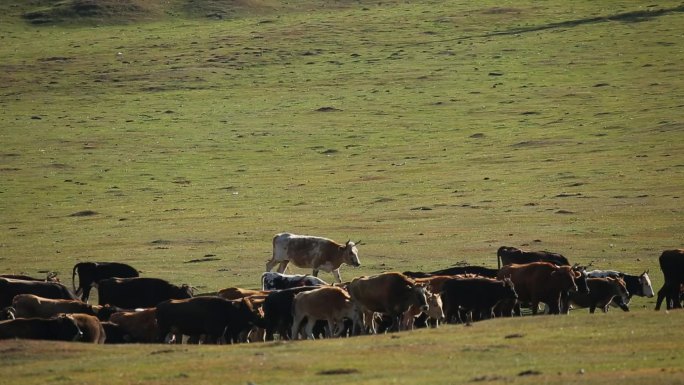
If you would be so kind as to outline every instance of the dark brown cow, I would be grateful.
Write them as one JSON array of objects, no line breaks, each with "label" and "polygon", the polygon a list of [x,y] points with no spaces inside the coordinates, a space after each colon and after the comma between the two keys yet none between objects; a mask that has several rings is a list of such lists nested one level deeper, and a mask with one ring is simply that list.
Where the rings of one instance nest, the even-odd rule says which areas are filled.
[{"label": "dark brown cow", "polygon": [[[392,320],[391,330],[399,330],[401,315],[407,311],[411,305],[415,305],[422,311],[427,311],[428,309],[425,289],[415,284],[413,280],[398,272],[389,272],[371,276],[355,278],[348,284],[348,290],[352,299],[357,305],[360,311],[355,322],[355,330],[359,323],[365,328],[369,326],[372,333],[376,333],[375,323],[371,313],[381,313],[389,316]],[[368,323],[369,314],[370,319]]]},{"label": "dark brown cow", "polygon": [[82,342],[98,344],[102,344],[105,342],[106,336],[104,328],[97,317],[85,314],[71,314],[72,317],[76,322],[83,335],[81,339]]},{"label": "dark brown cow", "polygon": [[50,340],[73,341],[80,340],[82,333],[72,315],[64,315],[49,319],[37,318],[21,318],[4,321],[0,321],[0,339],[29,339]]},{"label": "dark brown cow", "polygon": [[570,265],[566,257],[560,254],[547,251],[524,251],[515,247],[503,246],[498,249],[497,254],[498,267],[514,264],[525,264],[535,262],[548,262],[560,266]]},{"label": "dark brown cow", "polygon": [[131,338],[120,325],[108,321],[106,322],[101,322],[106,337],[105,344],[120,344],[127,343],[131,342]]},{"label": "dark brown cow", "polygon": [[333,273],[336,282],[342,283],[338,268],[344,263],[356,267],[360,266],[357,248],[361,241],[355,242],[348,241],[343,245],[326,238],[285,233],[275,234],[273,241],[273,255],[266,265],[266,272],[270,272],[275,265],[279,263],[278,273],[283,273],[289,262],[300,268],[312,268],[314,278],[318,275],[319,270]]},{"label": "dark brown cow", "polygon": [[215,296],[201,296],[192,298],[166,301],[159,304],[156,311],[156,317],[161,336],[165,336],[169,333],[182,334],[197,337],[205,334],[207,343],[220,343],[225,335],[226,341],[237,342],[240,334],[251,329],[255,325],[261,325],[261,321],[257,317],[249,301],[245,300],[231,301]]},{"label": "dark brown cow", "polygon": [[503,281],[489,278],[479,277],[471,278],[456,278],[450,279],[443,283],[441,290],[441,294],[445,316],[447,322],[466,322],[461,318],[461,313],[470,314],[470,321],[491,318],[494,307],[502,301],[509,300],[516,300],[518,297],[513,284],[510,279],[504,277]]},{"label": "dark brown cow", "polygon": [[513,283],[520,302],[526,302],[531,303],[533,314],[537,314],[538,308],[538,304],[542,302],[548,305],[550,314],[560,314],[560,300],[562,292],[573,291],[579,291],[574,279],[582,277],[582,273],[574,270],[569,266],[559,266],[546,262],[535,262],[527,264],[515,264],[504,266],[499,270],[498,278],[502,280],[509,277]]},{"label": "dark brown cow", "polygon": [[156,308],[149,308],[138,311],[132,311],[118,312],[111,315],[110,322],[120,326],[124,333],[129,338],[128,342],[147,343],[158,342],[160,333],[156,320]]},{"label": "dark brown cow", "polygon": [[22,294],[33,294],[41,297],[55,299],[69,299],[74,300],[78,299],[67,287],[57,282],[31,281],[17,280],[4,278],[0,278],[0,308],[11,306],[13,298],[17,295]]},{"label": "dark brown cow", "polygon": [[108,304],[128,309],[145,308],[155,307],[159,303],[171,299],[183,299],[192,297],[192,290],[189,285],[176,286],[162,279],[154,278],[111,278],[102,280],[98,282],[98,287],[99,304],[102,305]]},{"label": "dark brown cow", "polygon": [[62,313],[79,313],[97,316],[100,320],[107,320],[113,311],[109,305],[91,305],[78,300],[54,299],[45,298],[30,294],[19,294],[13,298],[12,306],[15,310],[16,317],[25,318],[30,318],[34,317],[41,318],[49,318]]},{"label": "dark brown cow", "polygon": [[43,278],[37,278],[21,274],[0,274],[0,278],[6,278],[20,280],[28,281],[51,282],[60,282],[59,277],[58,279],[56,273],[52,272],[48,272],[46,278],[42,279]]},{"label": "dark brown cow", "polygon": [[314,339],[313,330],[317,320],[327,321],[328,326],[327,337],[338,336],[343,330],[344,318],[354,319],[355,311],[354,306],[348,293],[342,288],[332,286],[328,286],[312,290],[299,293],[294,296],[292,311],[294,319],[291,334],[294,340],[297,338],[301,323],[305,319],[307,320],[304,335],[307,339]]},{"label": "dark brown cow", "polygon": [[589,288],[589,293],[569,292],[569,301],[578,307],[589,308],[590,313],[594,313],[597,307],[601,309],[604,313],[608,311],[609,306],[615,297],[621,298],[620,305],[623,311],[629,311],[627,304],[629,300],[629,293],[627,290],[625,282],[620,278],[607,277],[605,278],[591,278],[587,279],[587,284]]},{"label": "dark brown cow", "polygon": [[659,259],[659,264],[664,276],[664,284],[658,292],[655,310],[660,310],[663,300],[666,300],[666,306],[668,310],[674,308],[681,308],[680,293],[680,287],[684,282],[684,249],[664,250]]}]

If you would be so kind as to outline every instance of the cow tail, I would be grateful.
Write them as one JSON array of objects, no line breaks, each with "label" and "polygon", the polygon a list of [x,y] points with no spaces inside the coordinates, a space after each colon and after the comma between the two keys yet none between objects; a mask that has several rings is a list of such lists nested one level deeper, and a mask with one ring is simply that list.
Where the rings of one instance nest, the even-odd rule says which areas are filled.
[{"label": "cow tail", "polygon": [[501,265],[502,261],[501,262],[501,257],[498,251],[497,252],[497,265],[499,270],[501,269]]},{"label": "cow tail", "polygon": [[[75,293],[76,291],[75,282],[75,278],[76,272],[79,267],[82,264],[80,263],[76,263],[78,264],[74,265],[72,273],[72,286]],[[80,281],[80,277],[79,275],[79,279]]]},{"label": "cow tail", "polygon": [[262,290],[266,290],[265,289],[264,283],[265,284],[266,273],[263,273],[261,277],[261,284]]}]

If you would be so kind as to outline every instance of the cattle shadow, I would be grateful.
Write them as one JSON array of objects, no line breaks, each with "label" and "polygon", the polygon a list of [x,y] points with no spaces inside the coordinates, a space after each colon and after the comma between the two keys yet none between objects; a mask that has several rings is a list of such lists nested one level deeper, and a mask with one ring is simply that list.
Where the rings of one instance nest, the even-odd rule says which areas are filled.
[{"label": "cattle shadow", "polygon": [[516,28],[505,31],[495,32],[479,36],[482,37],[489,37],[507,35],[513,35],[552,29],[577,27],[582,25],[599,23],[612,21],[616,21],[628,23],[635,23],[649,21],[655,18],[675,13],[680,13],[684,12],[684,4],[677,7],[654,10],[643,10],[620,13],[612,15],[592,17],[558,22],[535,26]]}]

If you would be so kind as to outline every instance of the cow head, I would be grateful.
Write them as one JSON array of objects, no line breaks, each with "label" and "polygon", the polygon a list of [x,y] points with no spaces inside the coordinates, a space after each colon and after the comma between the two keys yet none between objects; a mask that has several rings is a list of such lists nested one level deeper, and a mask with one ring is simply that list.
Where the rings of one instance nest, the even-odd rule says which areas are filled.
[{"label": "cow head", "polygon": [[58,336],[58,340],[73,341],[80,341],[83,337],[83,333],[72,316],[68,314],[62,314],[55,318],[55,323],[52,327],[54,326],[53,335]]},{"label": "cow head", "polygon": [[574,276],[576,285],[579,293],[588,294],[590,290],[589,289],[587,281],[588,275],[587,277],[586,269],[575,264],[572,269]]},{"label": "cow head", "polygon": [[506,299],[517,300],[518,298],[517,292],[515,291],[514,284],[510,278],[511,277],[507,277],[503,279],[502,284],[503,282],[504,293],[503,298]]},{"label": "cow head", "polygon": [[440,320],[444,319],[443,307],[443,303],[441,297],[438,293],[431,293],[426,291],[426,296],[428,308],[427,313],[428,316],[433,319]]},{"label": "cow head", "polygon": [[580,273],[573,271],[571,267],[567,266],[563,267],[556,267],[554,271],[550,273],[552,278],[556,283],[556,284],[561,290],[568,291],[579,291],[575,281],[576,274]]},{"label": "cow head", "polygon": [[621,298],[623,304],[628,304],[630,300],[628,291],[625,283],[623,279],[617,278],[607,277],[613,286],[615,290],[615,294]]},{"label": "cow head", "polygon": [[357,245],[361,244],[361,241],[353,242],[348,240],[345,246],[344,253],[344,262],[349,265],[356,267],[360,267],[360,263],[358,255]]},{"label": "cow head", "polygon": [[0,321],[3,320],[12,320],[16,318],[16,311],[12,306],[4,308],[0,311]]},{"label": "cow head", "polygon": [[175,299],[181,299],[192,298],[193,296],[194,289],[193,287],[186,284],[183,284],[178,288]]},{"label": "cow head", "polygon": [[639,277],[639,283],[641,284],[641,288],[642,292],[641,295],[646,297],[651,298],[654,296],[654,292],[652,287],[650,278],[648,275],[648,270],[645,270]]},{"label": "cow head", "polygon": [[410,291],[410,302],[417,307],[423,312],[428,312],[429,308],[427,298],[427,292],[425,288],[420,286],[406,286]]}]

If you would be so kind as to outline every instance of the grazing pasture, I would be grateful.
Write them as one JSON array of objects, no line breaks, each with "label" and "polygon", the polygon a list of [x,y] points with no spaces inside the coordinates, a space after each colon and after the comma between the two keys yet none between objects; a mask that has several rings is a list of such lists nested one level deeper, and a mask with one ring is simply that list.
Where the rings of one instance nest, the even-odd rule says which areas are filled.
[{"label": "grazing pasture", "polygon": [[[657,260],[662,250],[682,247],[684,196],[684,6],[676,0],[645,3],[618,0],[561,2],[441,1],[238,1],[100,2],[131,5],[125,12],[108,6],[84,15],[68,5],[89,2],[6,0],[0,8],[0,274],[42,275],[54,270],[68,287],[72,266],[81,261],[117,261],[137,267],[143,276],[190,284],[205,293],[232,286],[257,288],[276,232],[313,234],[339,240],[362,239],[359,268],[342,266],[344,279],[387,271],[434,271],[463,261],[495,268],[497,248],[503,245],[558,252],[575,262],[637,274],[649,268],[656,290],[663,284]],[[656,299],[633,298],[631,313],[588,314],[580,310],[567,317],[532,317],[346,340],[208,347],[125,346],[116,348],[41,342],[1,342],[2,376],[26,383],[194,383],[370,383],[571,382],[682,383],[681,312],[652,312]],[[288,273],[310,273],[291,266]]]}]

